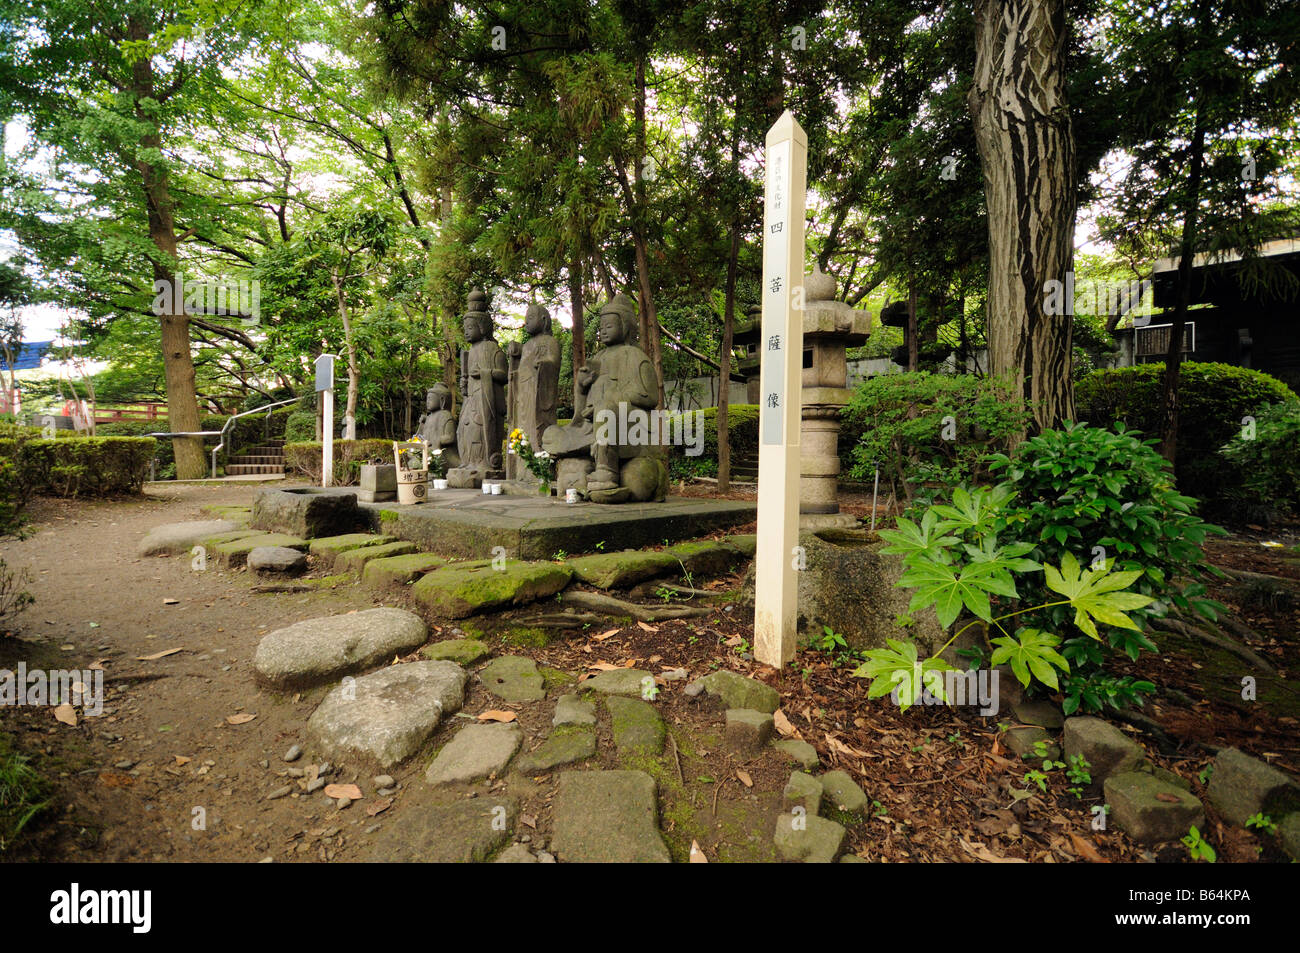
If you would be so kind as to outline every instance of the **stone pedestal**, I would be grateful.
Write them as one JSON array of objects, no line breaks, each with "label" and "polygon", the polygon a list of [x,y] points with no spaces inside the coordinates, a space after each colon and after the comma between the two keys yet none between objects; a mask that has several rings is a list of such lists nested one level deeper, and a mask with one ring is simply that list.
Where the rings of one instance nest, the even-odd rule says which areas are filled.
[{"label": "stone pedestal", "polygon": [[388,464],[384,465],[365,464],[361,466],[359,488],[357,494],[359,502],[372,503],[394,501],[397,497],[397,481],[395,465]]},{"label": "stone pedestal", "polygon": [[467,488],[474,489],[480,488],[484,482],[498,482],[505,479],[505,472],[501,470],[489,470],[485,471],[474,468],[462,467],[447,470],[448,488],[461,489]]}]

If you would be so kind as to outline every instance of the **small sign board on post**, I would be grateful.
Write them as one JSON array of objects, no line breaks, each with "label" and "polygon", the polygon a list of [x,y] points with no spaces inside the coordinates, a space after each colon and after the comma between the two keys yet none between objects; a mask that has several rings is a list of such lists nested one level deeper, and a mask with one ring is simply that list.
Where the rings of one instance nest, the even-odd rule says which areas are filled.
[{"label": "small sign board on post", "polygon": [[797,581],[795,565],[799,520],[800,436],[803,336],[804,231],[807,137],[791,112],[786,110],[767,133],[760,357],[760,432],[758,492],[758,548],[756,554],[755,659],[778,669],[794,658],[797,639]]},{"label": "small sign board on post", "polygon": [[334,400],[334,370],[335,356],[330,354],[322,354],[315,360],[315,387],[322,410],[322,488],[332,485],[333,463],[333,422]]}]

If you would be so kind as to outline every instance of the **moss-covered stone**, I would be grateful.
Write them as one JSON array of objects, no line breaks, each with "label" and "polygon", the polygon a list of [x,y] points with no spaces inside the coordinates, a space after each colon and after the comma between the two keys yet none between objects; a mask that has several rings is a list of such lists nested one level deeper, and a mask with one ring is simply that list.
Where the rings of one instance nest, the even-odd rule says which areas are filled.
[{"label": "moss-covered stone", "polygon": [[509,605],[519,605],[553,595],[569,583],[571,572],[566,566],[547,562],[524,562],[511,560],[501,569],[481,565],[466,567],[453,563],[427,574],[415,583],[411,590],[414,597],[437,616],[459,618]]},{"label": "moss-covered stone", "polygon": [[709,694],[719,696],[729,709],[751,709],[770,714],[776,711],[779,704],[779,692],[763,683],[727,670],[720,670],[698,680]]},{"label": "moss-covered stone", "polygon": [[233,568],[244,565],[250,552],[254,549],[265,546],[276,546],[303,551],[307,548],[307,541],[301,538],[277,533],[258,533],[225,542],[219,543],[210,549],[210,554],[220,567]]},{"label": "moss-covered stone", "polygon": [[215,534],[200,540],[199,544],[211,553],[219,546],[227,543],[254,536],[266,535],[259,530],[239,529]]},{"label": "moss-covered stone", "polygon": [[513,767],[524,775],[544,773],[562,765],[574,763],[594,756],[596,752],[596,736],[593,730],[569,726],[554,729],[545,741],[535,750],[518,756]]},{"label": "moss-covered stone", "polygon": [[730,571],[745,558],[743,554],[735,547],[723,541],[707,540],[699,540],[680,543],[667,549],[667,554],[679,562],[684,571],[693,575],[716,575]]},{"label": "moss-covered stone", "polygon": [[541,667],[537,670],[542,675],[547,691],[567,686],[576,681],[576,677],[569,673],[554,668],[546,667]]},{"label": "moss-covered stone", "polygon": [[611,726],[616,747],[621,755],[632,755],[636,754],[657,756],[662,752],[665,741],[665,729],[662,720],[653,705],[641,700],[610,695],[606,701],[611,721]]},{"label": "moss-covered stone", "polygon": [[233,522],[247,524],[251,517],[251,506],[228,504],[205,504],[200,508],[202,513],[219,518],[229,520]]},{"label": "moss-covered stone", "polygon": [[364,583],[375,588],[398,588],[403,587],[429,572],[446,564],[445,558],[429,553],[408,553],[403,555],[387,556],[368,560],[364,565],[362,577]]},{"label": "moss-covered stone", "polygon": [[480,680],[485,688],[505,701],[520,703],[540,700],[546,696],[545,682],[532,659],[515,656],[502,656],[491,661],[479,673]]},{"label": "moss-covered stone", "polygon": [[540,648],[549,644],[555,638],[554,631],[536,627],[512,626],[504,629],[499,635],[501,646],[509,648]]},{"label": "moss-covered stone", "polygon": [[336,536],[318,538],[311,541],[309,549],[310,554],[317,557],[327,566],[332,566],[338,555],[343,552],[364,547],[382,545],[397,541],[392,537],[366,533],[350,533]]},{"label": "moss-covered stone", "polygon": [[334,561],[334,570],[341,572],[348,572],[359,576],[363,574],[365,565],[372,560],[415,553],[418,549],[414,544],[404,541],[398,541],[377,545],[368,546],[346,550],[337,554]]},{"label": "moss-covered stone", "polygon": [[487,644],[481,641],[465,639],[455,639],[441,641],[425,647],[421,650],[422,657],[432,660],[448,660],[464,666],[469,665],[491,653]]},{"label": "moss-covered stone", "polygon": [[757,534],[740,534],[738,535],[731,535],[724,537],[724,541],[737,549],[745,558],[753,558],[756,552],[757,544]]},{"label": "moss-covered stone", "polygon": [[618,552],[593,554],[568,560],[568,566],[579,580],[602,589],[627,588],[647,579],[668,575],[679,570],[677,559],[667,553],[636,550],[627,550]]}]

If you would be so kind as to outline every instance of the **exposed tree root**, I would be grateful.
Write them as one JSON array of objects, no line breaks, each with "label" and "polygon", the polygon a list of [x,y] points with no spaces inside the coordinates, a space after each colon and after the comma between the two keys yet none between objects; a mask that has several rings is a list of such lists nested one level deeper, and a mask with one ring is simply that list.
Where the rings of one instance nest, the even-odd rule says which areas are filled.
[{"label": "exposed tree root", "polygon": [[1150,623],[1154,628],[1193,638],[1226,651],[1261,670],[1276,675],[1276,671],[1272,665],[1256,653],[1247,647],[1225,636],[1211,634],[1197,627],[1175,619],[1153,619]]},{"label": "exposed tree root", "polygon": [[711,614],[717,609],[673,606],[651,607],[628,602],[604,595],[580,590],[564,591],[562,599],[565,604],[609,615],[620,616],[629,616],[638,621],[651,622],[703,616]]}]

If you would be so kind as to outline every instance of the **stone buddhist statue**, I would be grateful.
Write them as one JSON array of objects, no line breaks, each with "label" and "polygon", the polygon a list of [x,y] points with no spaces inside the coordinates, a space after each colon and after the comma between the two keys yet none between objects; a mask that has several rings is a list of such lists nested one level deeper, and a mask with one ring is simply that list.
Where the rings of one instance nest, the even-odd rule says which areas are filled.
[{"label": "stone buddhist statue", "polygon": [[[657,380],[649,356],[636,344],[636,303],[625,295],[615,295],[600,312],[598,339],[601,347],[577,373],[578,397],[573,426],[548,428],[543,435],[543,447],[557,457],[557,480],[562,491],[572,484],[585,492],[593,502],[610,503],[660,501],[666,497],[667,471],[659,445],[652,440],[655,429],[648,413],[658,406]],[[575,462],[587,453],[590,460]]]},{"label": "stone buddhist statue", "polygon": [[451,393],[445,384],[438,383],[426,392],[426,412],[420,419],[417,430],[418,436],[434,451],[442,450],[440,457],[445,469],[460,467],[460,459],[456,444],[457,436],[456,416],[451,412]]},{"label": "stone buddhist statue", "polygon": [[[559,343],[552,333],[550,312],[540,305],[532,304],[526,311],[525,328],[529,336],[526,342],[512,342],[509,346],[510,377],[508,394],[510,411],[508,428],[520,428],[534,451],[542,449],[541,438],[547,427],[555,425],[561,355]],[[517,455],[507,455],[507,479],[531,482],[538,480]]]},{"label": "stone buddhist statue", "polygon": [[477,487],[485,480],[505,477],[502,469],[505,415],[506,410],[505,385],[508,375],[506,357],[492,335],[493,325],[487,310],[487,299],[482,290],[476,289],[470,293],[467,312],[463,321],[464,336],[470,347],[461,354],[461,387],[463,402],[457,428],[457,445],[461,466],[448,470],[449,485],[455,487]]}]

